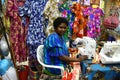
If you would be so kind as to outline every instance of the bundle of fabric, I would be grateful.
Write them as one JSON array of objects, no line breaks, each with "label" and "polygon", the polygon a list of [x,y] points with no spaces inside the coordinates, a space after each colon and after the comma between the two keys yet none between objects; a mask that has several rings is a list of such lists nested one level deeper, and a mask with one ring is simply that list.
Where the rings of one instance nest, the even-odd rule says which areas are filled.
[{"label": "bundle of fabric", "polygon": [[110,17],[106,17],[104,20],[104,22],[103,22],[105,27],[109,29],[114,29],[118,27],[119,21],[118,17],[116,16],[108,16]]}]

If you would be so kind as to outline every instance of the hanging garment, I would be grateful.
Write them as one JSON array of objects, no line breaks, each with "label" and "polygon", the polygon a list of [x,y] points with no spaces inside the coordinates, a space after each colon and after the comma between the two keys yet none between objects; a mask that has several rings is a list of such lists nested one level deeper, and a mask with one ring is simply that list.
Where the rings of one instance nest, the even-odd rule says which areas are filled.
[{"label": "hanging garment", "polygon": [[45,16],[45,18],[49,20],[48,23],[46,30],[46,32],[47,36],[53,32],[54,32],[53,23],[53,22],[56,18],[61,16],[61,15],[58,9],[58,4],[57,0],[50,0],[46,3],[43,13]]},{"label": "hanging garment", "polygon": [[92,38],[97,38],[100,34],[100,27],[101,23],[100,19],[101,21],[101,16],[105,15],[104,14],[103,10],[99,8],[97,8],[87,7],[84,11],[84,15],[87,16],[88,16],[87,29],[87,36],[91,37]]},{"label": "hanging garment", "polygon": [[70,2],[67,1],[61,4],[59,4],[59,11],[61,12],[62,16],[63,17],[67,18],[68,22],[69,22],[67,31],[66,32],[64,35],[64,37],[66,40],[66,42],[69,38],[70,36],[71,38],[72,32],[72,28],[74,19],[74,15],[71,9],[71,5],[72,6]]},{"label": "hanging garment", "polygon": [[77,3],[73,5],[72,10],[72,11],[75,15],[75,19],[73,25],[73,34],[76,34],[76,37],[78,37],[82,38],[84,34],[83,30],[84,32],[83,28],[84,30],[84,26],[83,22],[84,24],[84,19],[81,6],[79,3]]},{"label": "hanging garment", "polygon": [[42,13],[43,13],[44,7],[46,3],[44,0],[40,1],[41,0],[26,0],[25,4],[24,5],[24,6],[19,8],[19,12],[20,16],[24,17],[27,16],[30,18],[29,26],[28,26],[27,41],[27,45],[29,46],[33,45],[31,46],[43,44],[44,40],[46,37],[44,31],[44,27],[45,27],[43,23],[44,17]]},{"label": "hanging garment", "polygon": [[36,65],[38,65],[37,59],[36,56],[36,50],[39,45],[43,44],[46,37],[44,29],[45,27],[44,20],[45,20],[43,15],[43,11],[46,3],[48,1],[46,0],[26,0],[24,5],[23,7],[19,7],[19,13],[21,17],[24,17],[28,16],[29,18],[29,22],[28,31],[26,37],[27,35],[27,41],[26,39],[27,43],[26,41],[28,48],[29,46],[29,61],[30,67],[36,67]]},{"label": "hanging garment", "polygon": [[15,55],[16,61],[20,62],[28,60],[27,59],[27,52],[26,43],[26,39],[25,30],[21,22],[22,21],[19,15],[18,14],[18,6],[16,0],[8,0],[7,5],[6,12],[6,16],[10,18],[10,38],[11,48]]}]

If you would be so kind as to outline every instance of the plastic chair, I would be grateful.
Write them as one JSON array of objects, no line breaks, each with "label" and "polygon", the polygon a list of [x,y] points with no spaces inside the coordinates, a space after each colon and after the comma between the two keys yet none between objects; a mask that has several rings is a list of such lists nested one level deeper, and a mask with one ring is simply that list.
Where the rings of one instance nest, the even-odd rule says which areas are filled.
[{"label": "plastic chair", "polygon": [[56,68],[61,70],[61,77],[63,75],[64,67],[60,66],[48,65],[44,63],[44,59],[42,58],[44,58],[44,54],[43,51],[44,45],[40,45],[39,47],[38,45],[37,52],[37,58],[38,62],[42,65],[44,71],[45,67],[52,68]]}]

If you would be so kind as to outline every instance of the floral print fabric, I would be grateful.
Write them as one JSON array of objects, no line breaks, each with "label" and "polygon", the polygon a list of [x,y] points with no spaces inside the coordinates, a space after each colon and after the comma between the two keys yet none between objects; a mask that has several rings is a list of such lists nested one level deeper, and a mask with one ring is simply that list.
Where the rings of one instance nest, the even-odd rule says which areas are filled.
[{"label": "floral print fabric", "polygon": [[29,18],[29,23],[27,36],[27,40],[26,41],[28,42],[26,42],[29,48],[29,62],[31,63],[29,63],[31,67],[38,67],[35,65],[39,65],[38,64],[36,56],[36,50],[38,46],[43,44],[46,37],[44,29],[45,29],[45,25],[47,24],[44,24],[44,19],[45,21],[43,14],[44,7],[47,1],[48,0],[26,0],[26,1],[23,7],[19,7],[19,13],[21,17],[23,17],[24,20],[24,17],[28,16]]},{"label": "floral print fabric", "polygon": [[87,7],[89,8],[86,8],[83,12],[85,16],[88,16],[87,29],[87,36],[91,37],[92,38],[97,38],[100,34],[100,27],[101,23],[100,19],[101,21],[101,16],[105,15],[104,14],[102,10],[103,9],[97,8]]},{"label": "floral print fabric", "polygon": [[42,16],[43,9],[44,11],[45,1],[44,0],[40,1],[41,0],[26,0],[26,1],[24,6],[19,8],[19,12],[20,16],[29,16],[30,20],[29,27],[28,28],[27,39],[27,43],[29,46],[33,45],[31,46],[43,44],[44,40],[46,36],[45,37],[44,29],[45,27],[43,23],[44,19],[43,14]]},{"label": "floral print fabric", "polygon": [[27,60],[27,52],[25,40],[26,40],[24,31],[24,27],[22,25],[20,16],[18,14],[18,6],[16,0],[8,0],[7,5],[6,14],[8,18],[9,16],[10,20],[10,25],[11,23],[10,28],[10,39],[12,50],[13,51],[15,55],[16,61],[21,62]]},{"label": "floral print fabric", "polygon": [[68,28],[65,34],[64,35],[65,40],[67,41],[69,38],[70,36],[71,38],[73,25],[74,17],[75,15],[73,13],[71,9],[71,5],[72,6],[69,1],[67,1],[63,3],[58,5],[59,7],[59,11],[61,12],[61,16],[67,18],[68,22],[69,20]]},{"label": "floral print fabric", "polygon": [[75,3],[77,4],[74,4],[72,10],[75,15],[75,19],[73,23],[73,34],[76,34],[76,36],[82,38],[84,34],[84,32],[82,31],[84,31],[83,28],[84,30],[84,26],[83,22],[84,24],[84,19],[82,11],[82,8],[80,4],[79,3]]},{"label": "floral print fabric", "polygon": [[47,35],[51,34],[54,30],[53,26],[53,22],[57,17],[61,16],[61,15],[58,9],[58,4],[57,0],[50,0],[46,3],[43,13],[45,15],[46,19],[50,20],[49,21],[46,29],[46,33]]}]

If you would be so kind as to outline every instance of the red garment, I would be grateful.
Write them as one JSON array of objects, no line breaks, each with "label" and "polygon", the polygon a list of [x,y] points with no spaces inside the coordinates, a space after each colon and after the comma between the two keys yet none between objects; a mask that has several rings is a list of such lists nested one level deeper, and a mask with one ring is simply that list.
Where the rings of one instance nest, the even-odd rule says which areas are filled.
[{"label": "red garment", "polygon": [[22,25],[22,21],[20,17],[19,18],[18,9],[18,5],[16,0],[8,0],[7,5],[6,12],[6,16],[10,18],[10,24],[11,22],[10,29],[10,38],[11,48],[13,52],[15,55],[15,57],[16,61],[20,62],[28,60],[27,59],[27,54],[26,39],[26,28]]}]

